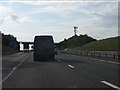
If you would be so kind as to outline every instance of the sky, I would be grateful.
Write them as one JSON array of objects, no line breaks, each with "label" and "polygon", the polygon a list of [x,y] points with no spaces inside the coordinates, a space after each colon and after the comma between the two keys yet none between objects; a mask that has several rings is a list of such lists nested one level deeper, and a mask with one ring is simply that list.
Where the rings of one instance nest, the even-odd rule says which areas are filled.
[{"label": "sky", "polygon": [[64,40],[65,38],[67,39],[72,36],[74,35],[74,26],[78,27],[77,31],[77,35],[83,34],[87,34],[87,35],[99,40],[100,39],[101,39],[118,36],[118,0],[112,1],[86,1],[59,1],[37,1],[39,0],[31,1],[12,1],[6,0],[8,1],[0,1],[0,31],[5,34],[10,34],[16,37],[18,41],[33,41],[35,36],[38,35],[52,35],[54,39],[55,42],[57,43]]}]

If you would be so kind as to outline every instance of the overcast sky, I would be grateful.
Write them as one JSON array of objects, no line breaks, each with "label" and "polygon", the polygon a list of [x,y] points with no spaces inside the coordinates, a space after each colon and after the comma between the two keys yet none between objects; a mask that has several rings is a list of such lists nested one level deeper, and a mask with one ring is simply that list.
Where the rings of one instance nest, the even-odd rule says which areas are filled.
[{"label": "overcast sky", "polygon": [[108,38],[111,37],[118,36],[118,4],[117,0],[113,2],[106,1],[108,2],[103,1],[99,2],[100,1],[22,1],[16,2],[18,1],[8,2],[10,1],[4,2],[0,2],[0,31],[2,31],[2,33],[15,35],[13,36],[17,37],[18,42],[19,41],[33,41],[35,35],[53,35],[55,42],[59,42],[74,35],[73,30],[73,26],[78,26],[77,35],[83,34],[87,34],[92,37],[98,39]]}]

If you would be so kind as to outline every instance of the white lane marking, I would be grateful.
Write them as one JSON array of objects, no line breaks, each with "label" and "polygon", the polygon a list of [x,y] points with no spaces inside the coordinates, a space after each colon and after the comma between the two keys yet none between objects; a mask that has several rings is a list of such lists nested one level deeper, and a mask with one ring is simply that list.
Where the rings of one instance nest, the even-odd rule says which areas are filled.
[{"label": "white lane marking", "polygon": [[75,67],[71,65],[67,65],[71,68],[75,68]]},{"label": "white lane marking", "polygon": [[120,63],[109,61],[106,62],[117,64],[120,64]]},{"label": "white lane marking", "polygon": [[120,90],[120,87],[117,86],[110,83],[106,81],[100,81],[103,83],[113,88]]},{"label": "white lane marking", "polygon": [[16,67],[14,67],[13,70],[18,68]]},{"label": "white lane marking", "polygon": [[62,61],[60,60],[56,60],[60,62]]},{"label": "white lane marking", "polygon": [[90,59],[98,61],[111,63],[116,64],[120,64],[120,63],[111,61],[103,60],[92,58],[88,58]]},{"label": "white lane marking", "polygon": [[11,76],[14,72],[25,60],[28,56],[24,57],[26,58],[23,58],[22,62],[18,64],[18,65],[14,67],[12,71],[1,81],[3,82],[0,82],[0,85],[6,80],[10,77],[8,76]]},{"label": "white lane marking", "polygon": [[0,82],[1,85],[6,79],[7,81],[7,79],[11,74],[12,76],[12,73],[17,69],[13,69],[2,81],[3,82]]}]

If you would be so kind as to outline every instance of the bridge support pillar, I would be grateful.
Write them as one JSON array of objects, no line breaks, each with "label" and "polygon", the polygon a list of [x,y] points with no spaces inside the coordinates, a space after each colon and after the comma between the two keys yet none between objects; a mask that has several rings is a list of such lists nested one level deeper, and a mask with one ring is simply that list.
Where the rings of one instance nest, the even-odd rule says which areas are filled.
[{"label": "bridge support pillar", "polygon": [[27,49],[30,50],[31,49],[30,45],[34,45],[34,42],[18,42],[23,45],[23,50]]},{"label": "bridge support pillar", "polygon": [[28,43],[24,43],[23,45],[23,49],[28,49],[29,51],[29,44]]}]

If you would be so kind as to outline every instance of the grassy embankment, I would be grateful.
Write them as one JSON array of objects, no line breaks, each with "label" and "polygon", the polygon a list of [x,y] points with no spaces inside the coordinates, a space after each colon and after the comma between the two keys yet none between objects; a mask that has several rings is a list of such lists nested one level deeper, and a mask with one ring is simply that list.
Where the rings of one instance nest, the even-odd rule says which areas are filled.
[{"label": "grassy embankment", "polygon": [[[0,52],[2,51],[2,54],[3,56],[8,55],[14,53],[18,52],[17,51],[9,47],[2,45],[2,50]],[[1,48],[1,43],[0,46]]]},{"label": "grassy embankment", "polygon": [[114,37],[100,40],[89,43],[84,45],[79,48],[80,50],[89,51],[120,51],[119,45],[120,43],[120,36],[118,37]]}]

